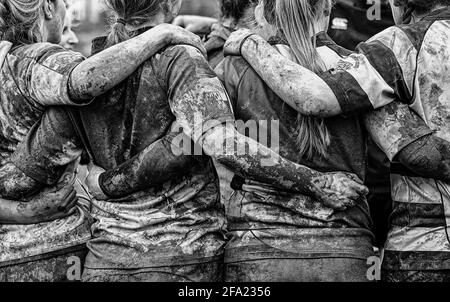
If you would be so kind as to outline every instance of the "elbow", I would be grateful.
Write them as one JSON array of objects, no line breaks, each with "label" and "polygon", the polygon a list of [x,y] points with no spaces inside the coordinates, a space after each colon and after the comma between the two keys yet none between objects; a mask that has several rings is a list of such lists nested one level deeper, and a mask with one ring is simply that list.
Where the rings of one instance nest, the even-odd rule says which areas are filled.
[{"label": "elbow", "polygon": [[223,158],[235,154],[235,147],[236,139],[242,134],[239,134],[234,126],[230,125],[225,125],[221,124],[211,129],[204,134],[202,138],[202,147],[205,154],[216,159]]}]

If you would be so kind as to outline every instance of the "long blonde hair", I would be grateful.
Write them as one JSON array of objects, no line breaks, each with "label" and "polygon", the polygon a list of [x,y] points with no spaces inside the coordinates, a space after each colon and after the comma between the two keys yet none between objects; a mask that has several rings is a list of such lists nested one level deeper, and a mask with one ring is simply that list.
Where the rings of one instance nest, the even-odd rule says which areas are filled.
[{"label": "long blonde hair", "polygon": [[43,10],[43,6],[44,0],[0,0],[0,40],[5,40],[9,41],[15,45],[42,42]]},{"label": "long blonde hair", "polygon": [[[316,44],[314,26],[315,21],[330,13],[333,0],[263,0],[267,2],[272,2],[272,5],[266,5],[264,9],[273,7],[273,12],[266,12],[266,17],[270,23],[270,19],[275,20],[277,28],[287,41],[295,57],[297,63],[315,72],[320,72],[326,69],[325,64],[320,57],[316,49]],[[325,157],[327,154],[327,150],[331,142],[330,135],[323,119],[298,114],[298,132],[297,143],[300,151],[300,155],[310,159],[315,155]],[[275,7],[273,4],[276,1]],[[311,35],[314,37],[312,40]]]}]

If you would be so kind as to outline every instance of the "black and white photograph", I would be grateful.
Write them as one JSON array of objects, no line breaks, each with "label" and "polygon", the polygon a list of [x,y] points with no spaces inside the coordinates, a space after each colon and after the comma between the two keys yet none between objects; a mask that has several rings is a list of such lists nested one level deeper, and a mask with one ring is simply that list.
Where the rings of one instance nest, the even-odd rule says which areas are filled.
[{"label": "black and white photograph", "polygon": [[196,297],[206,301],[221,297],[278,297],[276,285],[301,284],[442,284],[450,281],[450,0],[0,0],[0,284],[25,283],[63,283],[68,284],[105,283],[166,284],[169,298]]}]

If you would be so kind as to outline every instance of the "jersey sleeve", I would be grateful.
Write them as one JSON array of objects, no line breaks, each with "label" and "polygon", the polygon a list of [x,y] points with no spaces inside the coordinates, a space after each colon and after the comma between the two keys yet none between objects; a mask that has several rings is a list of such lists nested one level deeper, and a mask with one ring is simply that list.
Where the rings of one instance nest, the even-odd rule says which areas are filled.
[{"label": "jersey sleeve", "polygon": [[347,57],[340,60],[335,68],[321,74],[320,77],[328,84],[335,94],[341,106],[344,115],[348,116],[366,113],[390,104],[395,100],[408,104],[412,103],[413,84],[416,68],[417,52],[406,34],[400,28],[391,27],[368,41],[359,45],[354,53]]},{"label": "jersey sleeve", "polygon": [[31,98],[43,106],[66,105],[74,106],[88,104],[92,100],[80,100],[71,98],[69,90],[71,84],[70,79],[71,73],[75,67],[81,63],[85,59],[81,54],[71,51],[67,51],[60,47],[56,46],[49,46],[45,54],[31,63],[26,71],[25,78],[29,80],[26,82],[27,90],[30,94]]},{"label": "jersey sleeve", "polygon": [[169,48],[165,51],[156,59],[157,63],[157,70],[164,70],[164,84],[167,88],[169,101],[172,112],[176,118],[177,124],[182,127],[186,135],[196,142],[209,130],[218,125],[228,122],[234,122],[234,116],[231,104],[228,96],[222,84],[199,50],[190,46],[175,46]]},{"label": "jersey sleeve", "polygon": [[28,176],[41,183],[49,185],[56,184],[66,169],[68,165],[79,159],[83,151],[83,147],[82,143],[79,139],[68,114],[65,107],[50,107],[45,113],[40,122],[33,126],[23,142],[19,144],[11,159],[12,163]]},{"label": "jersey sleeve", "polygon": [[406,147],[424,136],[432,134],[433,132],[420,117],[411,110],[408,105],[397,102],[393,102],[385,107],[364,116],[366,128],[373,140],[384,152],[391,161]]}]

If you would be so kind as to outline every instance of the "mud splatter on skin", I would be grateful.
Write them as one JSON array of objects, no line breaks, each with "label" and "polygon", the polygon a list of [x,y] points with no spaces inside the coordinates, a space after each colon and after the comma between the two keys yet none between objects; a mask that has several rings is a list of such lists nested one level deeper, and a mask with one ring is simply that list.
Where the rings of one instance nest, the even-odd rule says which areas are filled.
[{"label": "mud splatter on skin", "polygon": [[335,116],[341,113],[341,109],[334,94],[325,82],[320,79],[316,74],[306,69],[299,69],[298,65],[286,59],[260,37],[252,36],[247,41],[242,49],[242,54],[264,81],[275,92],[288,104],[303,114],[321,117],[328,117]]},{"label": "mud splatter on skin", "polygon": [[371,136],[378,145],[383,147],[383,149],[389,158],[392,159],[405,147],[419,138],[432,133],[432,131],[419,116],[413,113],[409,107],[409,106],[400,102],[394,102],[386,106],[365,116],[365,125]]},{"label": "mud splatter on skin", "polygon": [[398,157],[402,164],[403,164],[411,170],[424,177],[428,178],[437,179],[446,182],[450,182],[450,142],[444,140],[431,135],[420,139],[412,144],[411,144],[401,151]]},{"label": "mud splatter on skin", "polygon": [[29,195],[31,190],[31,194],[40,188],[42,184],[40,184],[29,177],[19,170],[12,164],[7,164],[0,167],[0,191],[3,198],[14,200],[20,200]]},{"label": "mud splatter on skin", "polygon": [[[286,161],[269,149],[246,137],[239,134],[233,127],[228,128],[225,132],[228,136],[224,140],[223,146],[217,145],[217,139],[224,136],[223,129],[214,129],[204,137],[204,148],[206,152],[232,171],[245,178],[248,178],[284,190],[298,192],[317,198],[333,209],[346,209],[362,199],[368,194],[368,190],[362,185],[362,181],[355,176],[349,173],[336,173],[322,174],[305,167]],[[236,154],[235,146],[245,146],[245,150],[252,150],[253,152],[242,155]],[[273,160],[273,165],[260,165],[269,159]],[[230,139],[233,143],[226,143]]]}]

